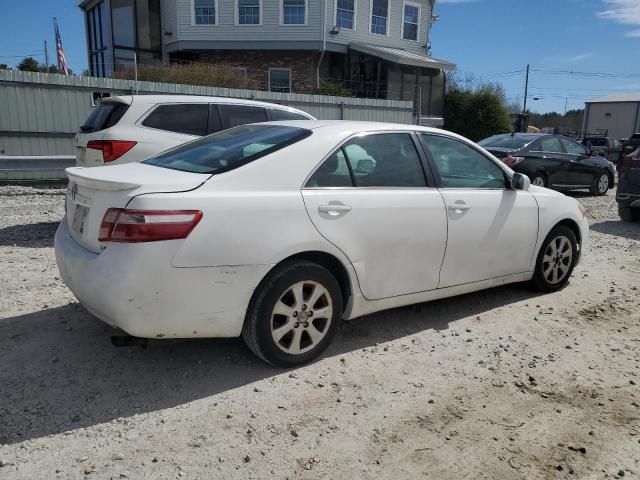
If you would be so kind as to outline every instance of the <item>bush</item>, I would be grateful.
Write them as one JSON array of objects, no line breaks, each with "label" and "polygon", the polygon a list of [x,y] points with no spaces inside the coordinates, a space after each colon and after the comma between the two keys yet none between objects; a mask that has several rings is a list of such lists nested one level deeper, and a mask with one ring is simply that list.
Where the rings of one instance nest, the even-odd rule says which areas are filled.
[{"label": "bush", "polygon": [[313,94],[330,96],[349,97],[353,96],[351,90],[345,88],[339,85],[334,83],[326,82],[321,85],[321,87],[313,91]]},{"label": "bush", "polygon": [[[258,82],[248,79],[239,69],[225,65],[193,63],[191,64],[138,64],[138,80],[144,81],[217,87],[243,89],[258,89]],[[112,73],[112,78],[132,80],[136,77],[133,68],[121,68]]]},{"label": "bush", "polygon": [[509,115],[499,94],[489,89],[481,89],[476,91],[462,90],[454,90],[447,92],[445,96],[444,119],[444,128],[464,136],[474,141],[478,141],[496,134],[510,132],[512,128]]}]

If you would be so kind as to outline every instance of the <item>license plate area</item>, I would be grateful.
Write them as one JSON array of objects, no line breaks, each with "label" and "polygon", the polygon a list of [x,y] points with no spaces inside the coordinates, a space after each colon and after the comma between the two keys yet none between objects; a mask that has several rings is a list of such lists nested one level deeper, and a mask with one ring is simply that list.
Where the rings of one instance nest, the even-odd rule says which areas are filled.
[{"label": "license plate area", "polygon": [[72,224],[72,228],[75,233],[82,235],[84,231],[85,222],[88,216],[89,212],[89,207],[81,204],[76,204],[75,207],[74,215]]}]

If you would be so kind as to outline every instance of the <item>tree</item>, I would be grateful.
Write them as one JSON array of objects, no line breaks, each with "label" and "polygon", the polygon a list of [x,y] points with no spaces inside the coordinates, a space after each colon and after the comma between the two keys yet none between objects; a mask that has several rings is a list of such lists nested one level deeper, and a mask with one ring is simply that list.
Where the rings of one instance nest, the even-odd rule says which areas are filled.
[{"label": "tree", "polygon": [[37,72],[41,71],[40,66],[37,60],[32,57],[26,57],[18,64],[17,68],[21,71],[26,71]]},{"label": "tree", "polygon": [[445,97],[444,118],[444,128],[464,136],[474,141],[480,140],[496,134],[510,132],[512,127],[508,112],[504,103],[504,97],[494,88],[481,88],[475,91],[469,89],[459,90],[452,90],[446,93]]},{"label": "tree", "polygon": [[0,70],[10,70],[11,68],[6,64],[0,64]]}]

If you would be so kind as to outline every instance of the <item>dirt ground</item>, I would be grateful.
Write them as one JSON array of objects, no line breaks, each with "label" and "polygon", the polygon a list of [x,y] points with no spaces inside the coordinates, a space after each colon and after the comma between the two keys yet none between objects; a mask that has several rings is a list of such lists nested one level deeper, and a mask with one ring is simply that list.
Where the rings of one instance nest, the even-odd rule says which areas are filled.
[{"label": "dirt ground", "polygon": [[63,190],[38,190],[21,187],[0,187],[0,479],[67,479],[252,478],[297,479],[422,478],[445,479],[626,478],[640,476],[640,224],[618,222],[613,192],[603,198],[575,195],[588,208],[592,226],[590,248],[566,289],[552,295],[540,295],[521,284],[372,315],[343,325],[334,344],[318,363],[287,371],[271,368],[252,356],[239,339],[153,343],[147,350],[138,347],[114,348],[109,341],[113,331],[82,309],[58,277],[52,246],[55,228],[63,213]]}]

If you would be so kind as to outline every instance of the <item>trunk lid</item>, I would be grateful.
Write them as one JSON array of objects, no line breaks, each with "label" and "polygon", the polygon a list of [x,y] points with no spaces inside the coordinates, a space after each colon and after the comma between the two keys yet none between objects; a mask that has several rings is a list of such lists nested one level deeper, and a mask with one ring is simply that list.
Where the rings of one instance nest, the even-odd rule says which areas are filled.
[{"label": "trunk lid", "polygon": [[168,193],[185,191],[195,189],[204,183],[211,175],[178,171],[139,163],[132,163],[99,168],[88,168],[74,167],[65,169],[69,180],[66,199],[66,219],[70,233],[74,240],[87,249],[96,253],[100,252],[103,243],[98,241],[99,227],[108,208],[125,208],[131,199],[142,194],[160,192]]}]

